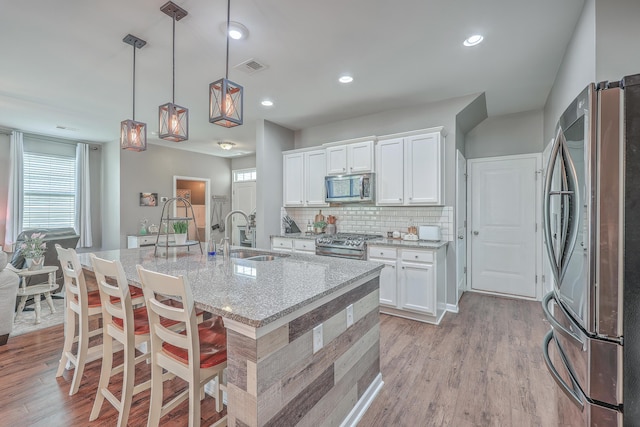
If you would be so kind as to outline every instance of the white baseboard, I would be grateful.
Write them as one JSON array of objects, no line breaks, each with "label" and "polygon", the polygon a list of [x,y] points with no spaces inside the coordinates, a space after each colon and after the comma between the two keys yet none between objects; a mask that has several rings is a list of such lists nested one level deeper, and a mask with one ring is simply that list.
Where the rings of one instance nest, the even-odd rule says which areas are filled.
[{"label": "white baseboard", "polygon": [[454,313],[458,313],[459,312],[459,308],[458,304],[447,304],[446,307],[446,311]]},{"label": "white baseboard", "polygon": [[384,383],[382,379],[381,373],[379,373],[347,416],[340,425],[340,427],[355,427],[361,419],[381,389]]}]

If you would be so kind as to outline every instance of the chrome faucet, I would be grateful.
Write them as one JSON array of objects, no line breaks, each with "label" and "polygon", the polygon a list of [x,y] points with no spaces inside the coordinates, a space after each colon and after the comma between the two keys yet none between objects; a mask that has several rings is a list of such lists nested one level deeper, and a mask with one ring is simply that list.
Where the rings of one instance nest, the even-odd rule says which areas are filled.
[{"label": "chrome faucet", "polygon": [[233,210],[225,216],[224,222],[223,222],[225,226],[223,248],[223,259],[225,260],[229,259],[230,255],[230,247],[229,226],[228,221],[231,216],[236,213],[243,215],[245,219],[247,224],[247,228],[251,227],[250,226],[250,222],[248,216],[241,210]]}]

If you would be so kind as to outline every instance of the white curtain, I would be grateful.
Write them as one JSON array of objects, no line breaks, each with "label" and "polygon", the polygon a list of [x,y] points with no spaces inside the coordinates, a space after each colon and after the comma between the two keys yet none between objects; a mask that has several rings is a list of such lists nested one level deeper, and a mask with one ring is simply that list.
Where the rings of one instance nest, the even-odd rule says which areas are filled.
[{"label": "white curtain", "polygon": [[23,187],[23,133],[18,131],[13,131],[10,140],[10,167],[6,222],[4,248],[5,251],[13,251],[13,245],[22,230]]},{"label": "white curtain", "polygon": [[90,170],[89,157],[90,147],[88,144],[78,143],[76,149],[76,181],[77,185],[76,196],[76,231],[80,234],[79,247],[92,247],[91,201],[90,180]]}]

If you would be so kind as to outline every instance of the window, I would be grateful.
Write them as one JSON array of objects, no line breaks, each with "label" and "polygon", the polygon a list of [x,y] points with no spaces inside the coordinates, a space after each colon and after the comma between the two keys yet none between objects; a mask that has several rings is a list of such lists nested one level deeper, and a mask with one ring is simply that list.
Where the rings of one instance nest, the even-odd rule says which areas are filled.
[{"label": "window", "polygon": [[255,181],[256,179],[256,169],[245,169],[241,170],[237,170],[233,171],[233,182],[238,182]]},{"label": "window", "polygon": [[39,228],[49,228],[74,227],[76,206],[76,164],[75,157],[53,154],[30,152],[25,151],[23,159],[24,163],[24,204],[22,229]]}]

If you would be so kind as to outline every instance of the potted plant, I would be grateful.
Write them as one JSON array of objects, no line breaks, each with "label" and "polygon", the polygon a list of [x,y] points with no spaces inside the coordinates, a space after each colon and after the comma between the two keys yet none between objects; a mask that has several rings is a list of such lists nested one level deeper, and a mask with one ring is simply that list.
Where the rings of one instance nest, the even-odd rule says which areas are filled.
[{"label": "potted plant", "polygon": [[173,223],[175,243],[181,245],[186,243],[187,235],[187,231],[188,225],[186,221],[177,221]]},{"label": "potted plant", "polygon": [[323,233],[325,226],[326,228],[327,223],[324,221],[317,221],[313,223],[315,233],[318,234]]},{"label": "potted plant", "polygon": [[30,270],[34,270],[41,269],[43,264],[44,256],[46,249],[46,244],[44,241],[45,233],[37,233],[35,232],[26,237],[19,247],[21,255],[25,258],[26,267]]}]

